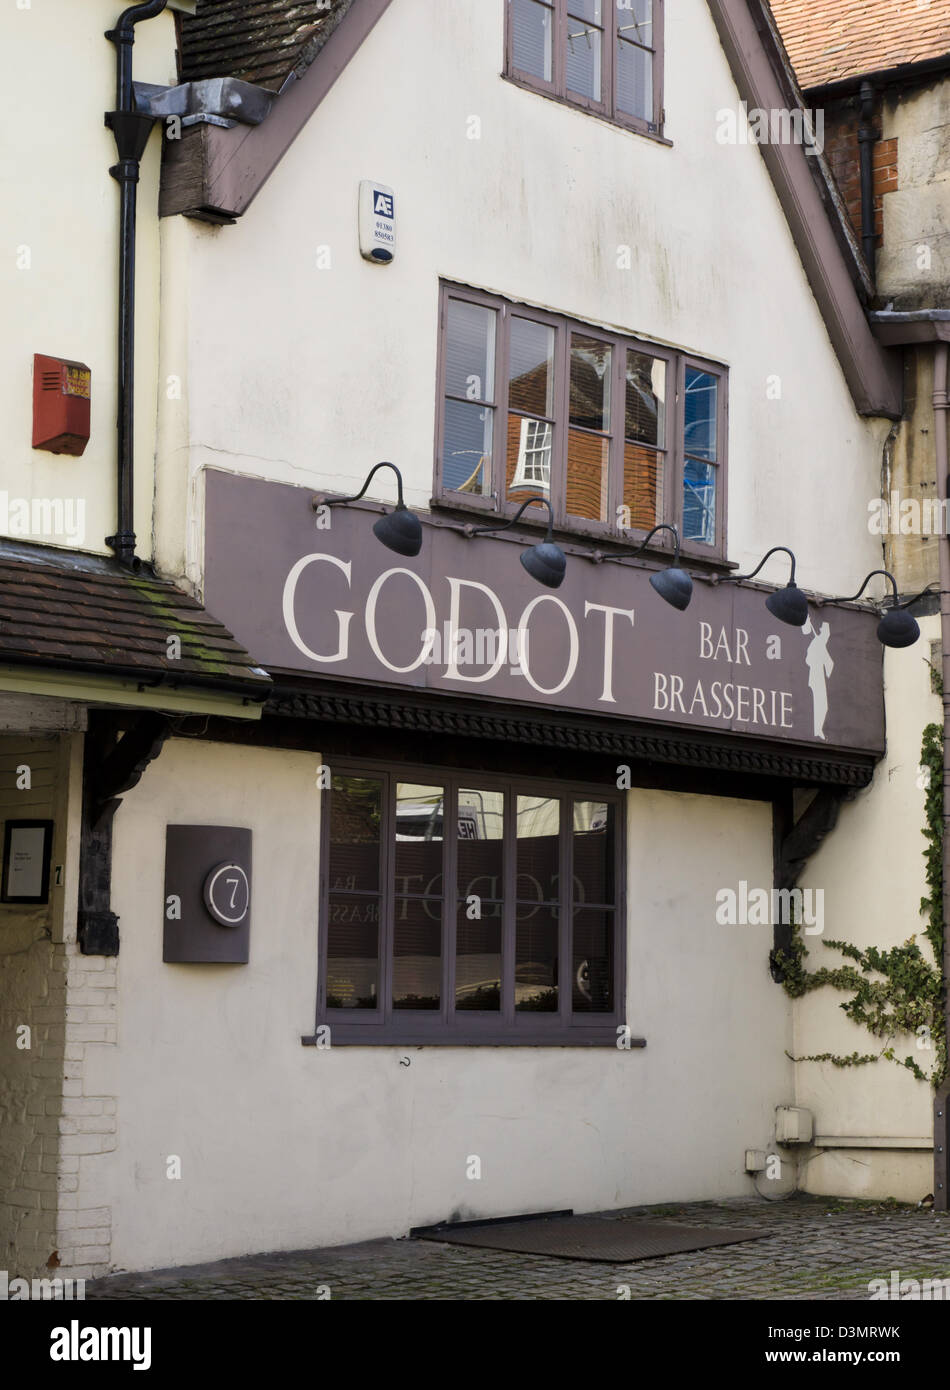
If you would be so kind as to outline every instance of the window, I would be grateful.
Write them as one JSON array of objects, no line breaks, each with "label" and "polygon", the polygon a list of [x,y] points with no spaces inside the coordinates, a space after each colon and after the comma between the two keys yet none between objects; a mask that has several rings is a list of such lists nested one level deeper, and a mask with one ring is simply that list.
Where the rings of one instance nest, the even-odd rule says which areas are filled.
[{"label": "window", "polygon": [[511,513],[531,494],[549,499],[559,529],[634,540],[662,521],[677,524],[688,554],[719,557],[724,553],[723,491],[726,420],[726,369],[698,358],[589,327],[546,312],[452,286],[443,286],[441,407],[437,445],[435,496],[448,505]]},{"label": "window", "polygon": [[506,76],[531,88],[644,133],[658,135],[662,128],[662,56],[663,0],[507,0]]},{"label": "window", "polygon": [[622,798],[599,789],[430,770],[341,766],[335,768],[325,816],[318,1023],[330,1024],[332,1042],[451,1042],[616,1044],[623,1003]]}]

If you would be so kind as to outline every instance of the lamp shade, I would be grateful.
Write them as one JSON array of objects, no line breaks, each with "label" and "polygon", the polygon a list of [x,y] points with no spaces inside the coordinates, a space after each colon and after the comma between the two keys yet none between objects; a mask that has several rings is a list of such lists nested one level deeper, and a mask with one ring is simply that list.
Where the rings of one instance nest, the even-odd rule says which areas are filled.
[{"label": "lamp shade", "polygon": [[903,609],[890,609],[883,616],[877,627],[877,637],[884,646],[895,648],[904,648],[913,645],[920,636],[919,626],[914,618]]},{"label": "lamp shade", "polygon": [[650,584],[665,601],[678,610],[683,611],[688,607],[692,594],[692,581],[687,572],[680,568],[673,566],[651,575]]},{"label": "lamp shade", "polygon": [[770,613],[780,621],[794,627],[802,627],[808,622],[809,614],[807,597],[791,580],[785,587],[776,591],[767,598],[766,607]]},{"label": "lamp shade", "polygon": [[420,519],[402,504],[397,504],[396,508],[390,513],[381,517],[373,524],[373,531],[382,544],[398,554],[409,557],[419,554],[422,545],[423,533]]},{"label": "lamp shade", "polygon": [[558,588],[564,579],[566,568],[566,557],[560,547],[549,540],[534,545],[522,551],[519,558],[523,567],[532,578],[549,588]]}]

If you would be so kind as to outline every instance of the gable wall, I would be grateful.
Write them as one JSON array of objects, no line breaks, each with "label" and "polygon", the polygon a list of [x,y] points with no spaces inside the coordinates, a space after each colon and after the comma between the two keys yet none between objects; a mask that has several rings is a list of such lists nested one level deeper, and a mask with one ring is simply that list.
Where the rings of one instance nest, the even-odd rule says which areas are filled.
[{"label": "gable wall", "polygon": [[[805,585],[835,593],[872,567],[876,552],[866,524],[868,498],[877,495],[885,423],[857,416],[758,149],[717,144],[717,113],[738,99],[704,0],[668,7],[666,104],[672,149],[520,89],[502,79],[504,5],[483,0],[400,0],[388,10],[241,221],[226,229],[167,219],[163,303],[176,347],[162,369],[188,359],[186,401],[159,404],[169,447],[161,449],[157,521],[159,556],[170,571],[200,579],[200,468],[206,463],[309,486],[355,491],[373,462],[392,458],[405,472],[410,506],[426,507],[432,490],[439,276],[457,280],[718,358],[731,368],[729,558],[754,564],[767,543],[785,540],[798,551]],[[359,178],[374,177],[395,187],[399,216],[397,260],[388,269],[368,265],[358,255],[356,207]],[[618,269],[618,247],[631,248],[632,269]],[[481,138],[467,139],[472,116],[481,120]],[[321,248],[329,248],[330,268],[318,269]]]}]

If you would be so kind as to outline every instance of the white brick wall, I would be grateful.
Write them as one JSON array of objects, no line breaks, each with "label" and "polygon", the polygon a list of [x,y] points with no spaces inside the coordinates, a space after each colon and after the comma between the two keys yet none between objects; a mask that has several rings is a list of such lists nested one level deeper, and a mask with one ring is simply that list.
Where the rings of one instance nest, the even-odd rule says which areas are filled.
[{"label": "white brick wall", "polygon": [[91,1279],[107,1272],[111,1265],[111,1208],[86,1204],[83,1194],[92,1177],[92,1167],[100,1156],[116,1149],[116,1098],[87,1093],[84,1077],[87,1048],[116,1045],[117,959],[81,955],[73,941],[65,945],[66,961],[65,1035],[62,1094],[57,1113],[59,1190],[61,1198],[56,1231],[62,1276]]},{"label": "white brick wall", "polygon": [[[116,1045],[116,959],[81,956],[76,941],[75,921],[81,757],[76,735],[61,740],[0,737],[0,817],[17,814],[55,820],[54,862],[67,866],[63,882],[51,890],[51,903],[43,909],[0,904],[0,1265],[12,1277],[45,1277],[53,1271],[65,1277],[94,1277],[110,1269],[112,1212],[92,1195],[95,1167],[116,1145],[116,1098],[88,1092],[85,1079],[90,1049]],[[32,768],[32,790],[21,792],[16,785],[16,767],[25,762]],[[30,1048],[17,1048],[17,1028],[25,1024],[31,1029]]]}]

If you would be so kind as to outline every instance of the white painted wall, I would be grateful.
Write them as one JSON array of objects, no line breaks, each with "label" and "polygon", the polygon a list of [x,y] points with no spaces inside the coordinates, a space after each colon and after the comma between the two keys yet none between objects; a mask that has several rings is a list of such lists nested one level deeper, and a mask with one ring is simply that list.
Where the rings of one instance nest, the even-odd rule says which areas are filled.
[{"label": "white painted wall", "polygon": [[[102,117],[115,103],[115,47],[103,37],[123,8],[119,0],[36,0],[26,9],[11,1],[0,11],[0,49],[4,54],[4,103],[11,116],[0,164],[0,300],[3,306],[3,332],[0,336],[0,416],[5,424],[0,486],[9,499],[57,499],[83,502],[83,534],[21,533],[17,523],[5,530],[26,539],[109,554],[103,539],[115,530],[117,277],[119,187],[107,172],[116,159],[115,142]],[[135,527],[141,556],[150,556],[158,353],[159,247],[157,208],[160,137],[154,133],[142,164],[137,254],[136,473]],[[91,438],[81,459],[32,449],[32,369],[34,352],[84,361],[92,370]],[[137,27],[133,70],[136,80],[172,85],[176,80],[173,17],[168,13]],[[5,528],[6,509],[0,507],[0,534]]]},{"label": "white painted wall", "polygon": [[[313,1029],[316,983],[319,798],[314,773],[320,756],[175,740],[125,798],[117,816],[113,907],[121,916],[118,1045],[85,1062],[89,1093],[120,1095],[117,1149],[97,1156],[84,1181],[83,1204],[112,1202],[114,1265],[143,1268],[269,1249],[355,1241],[445,1219],[574,1206],[577,1211],[752,1192],[743,1170],[744,1147],[766,1145],[774,1104],[791,1099],[789,1007],[767,972],[768,929],[715,926],[716,889],[750,874],[767,883],[771,864],[770,811],[763,804],[641,791],[629,794],[629,1022],[649,1040],[645,1050],[538,1048],[304,1048],[299,1038]],[[162,952],[164,826],[168,823],[234,823],[254,830],[251,960],[247,966],[163,965]],[[482,1181],[466,1180],[466,1157],[482,1157]],[[166,1178],[167,1156],[182,1159],[181,1181]],[[683,838],[691,851],[684,871]]]},{"label": "white painted wall", "polygon": [[[405,470],[409,505],[426,508],[432,489],[435,420],[438,279],[458,280],[720,359],[731,368],[729,521],[730,557],[750,567],[771,544],[784,541],[797,549],[803,585],[838,594],[873,565],[875,550],[866,528],[868,498],[877,495],[884,424],[858,418],[758,148],[717,144],[717,112],[739,100],[705,0],[683,0],[667,7],[666,96],[670,149],[503,81],[504,0],[401,0],[390,7],[238,225],[215,230],[176,219],[164,224],[163,308],[177,325],[162,360],[161,377],[186,367],[186,400],[159,402],[165,435],[158,489],[158,554],[169,573],[184,573],[187,507],[200,505],[190,480],[207,463],[295,483],[355,491],[372,464],[385,457]],[[357,248],[358,182],[374,177],[396,189],[399,245],[396,262],[386,269],[363,262]],[[189,574],[199,579],[201,514],[187,537]],[[620,246],[632,247],[633,269],[617,270]],[[768,377],[780,379],[781,400],[768,399]],[[466,138],[471,116],[481,120],[481,139]],[[331,269],[317,269],[320,247],[330,248]],[[822,506],[814,507],[812,484],[820,479]],[[377,496],[391,496],[385,474]],[[770,575],[785,578],[781,559]]]},{"label": "white painted wall", "polygon": [[[925,792],[919,773],[922,733],[928,722],[942,723],[942,706],[930,683],[930,642],[939,638],[939,617],[921,619],[922,637],[916,648],[886,652],[885,669],[888,747],[871,786],[843,807],[837,827],[810,861],[802,885],[824,889],[825,939],[844,939],[862,947],[893,948],[914,935],[925,956],[932,958],[918,906],[926,891],[924,856]],[[932,1089],[892,1062],[882,1060],[862,1067],[836,1068],[830,1063],[801,1062],[796,1069],[797,1102],[814,1111],[817,1134],[841,1136],[927,1138],[933,1134]],[[918,1200],[933,1189],[932,1153],[901,1155],[856,1149],[843,1155],[832,1151],[813,1158],[803,1170],[806,1191]],[[825,987],[796,1002],[794,1010],[794,1055],[872,1053],[885,1045],[844,1015],[839,1006],[850,995]],[[818,935],[808,938],[808,969],[844,964],[838,952],[824,948]],[[934,1053],[918,1049],[915,1037],[902,1036],[894,1046],[898,1059],[910,1054],[926,1072],[931,1068]]]}]

